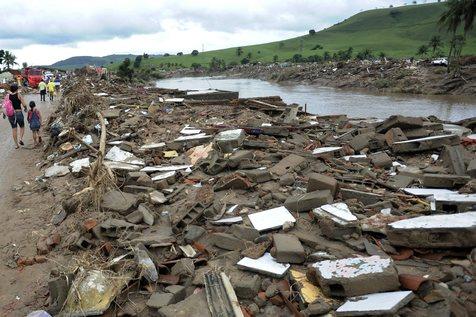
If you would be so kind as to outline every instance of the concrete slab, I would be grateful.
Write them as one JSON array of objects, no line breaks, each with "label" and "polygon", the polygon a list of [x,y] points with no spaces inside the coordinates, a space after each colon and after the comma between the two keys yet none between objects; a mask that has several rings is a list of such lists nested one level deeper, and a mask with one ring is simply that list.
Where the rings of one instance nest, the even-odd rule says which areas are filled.
[{"label": "concrete slab", "polygon": [[265,253],[263,256],[257,259],[254,259],[246,257],[240,260],[237,264],[239,268],[256,272],[278,278],[280,278],[284,276],[290,267],[290,264],[285,264],[279,263],[272,257],[270,253]]},{"label": "concrete slab", "polygon": [[393,315],[401,308],[408,304],[414,297],[413,291],[398,291],[396,292],[391,292],[371,294],[350,298],[341,306],[336,311],[337,316],[352,316]]},{"label": "concrete slab", "polygon": [[281,228],[284,223],[289,221],[293,223],[297,221],[296,220],[285,206],[279,207],[247,215],[253,227],[259,231],[265,231],[274,229]]}]

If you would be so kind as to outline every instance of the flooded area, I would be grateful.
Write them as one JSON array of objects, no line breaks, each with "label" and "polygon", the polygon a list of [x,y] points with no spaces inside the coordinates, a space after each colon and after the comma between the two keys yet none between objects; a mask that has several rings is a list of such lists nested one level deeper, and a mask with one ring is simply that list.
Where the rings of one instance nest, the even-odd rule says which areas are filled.
[{"label": "flooded area", "polygon": [[237,91],[242,98],[278,95],[287,103],[296,103],[302,106],[307,105],[308,112],[321,115],[340,114],[346,114],[350,117],[369,117],[384,118],[396,114],[412,116],[427,116],[434,115],[443,120],[456,121],[466,118],[476,116],[476,98],[469,96],[427,96],[400,94],[375,94],[353,90],[347,90],[300,84],[289,84],[283,85],[256,79],[252,79],[212,77],[188,77],[184,78],[174,78],[157,81],[157,87],[184,89],[216,89]]}]

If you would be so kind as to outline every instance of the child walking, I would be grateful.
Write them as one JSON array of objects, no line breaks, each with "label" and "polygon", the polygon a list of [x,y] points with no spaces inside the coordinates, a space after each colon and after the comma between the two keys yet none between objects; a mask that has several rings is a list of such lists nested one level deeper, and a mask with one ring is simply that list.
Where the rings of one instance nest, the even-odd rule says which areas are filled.
[{"label": "child walking", "polygon": [[42,123],[41,115],[40,111],[36,108],[36,105],[34,101],[30,101],[29,105],[30,109],[27,116],[27,122],[28,120],[33,136],[34,144],[35,148],[38,145],[42,142],[41,136],[39,135],[39,131],[41,127],[41,121]]}]

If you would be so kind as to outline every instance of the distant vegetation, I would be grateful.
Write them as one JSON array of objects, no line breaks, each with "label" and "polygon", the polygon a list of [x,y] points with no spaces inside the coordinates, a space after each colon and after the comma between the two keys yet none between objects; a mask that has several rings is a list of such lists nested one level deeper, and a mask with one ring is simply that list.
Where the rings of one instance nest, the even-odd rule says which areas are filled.
[{"label": "distant vegetation", "polygon": [[87,65],[104,66],[109,66],[111,63],[122,62],[125,58],[134,59],[136,55],[126,54],[119,55],[113,54],[115,55],[110,55],[101,57],[89,56],[77,56],[66,59],[55,63],[50,66],[53,68],[66,69],[70,69],[81,68]]}]

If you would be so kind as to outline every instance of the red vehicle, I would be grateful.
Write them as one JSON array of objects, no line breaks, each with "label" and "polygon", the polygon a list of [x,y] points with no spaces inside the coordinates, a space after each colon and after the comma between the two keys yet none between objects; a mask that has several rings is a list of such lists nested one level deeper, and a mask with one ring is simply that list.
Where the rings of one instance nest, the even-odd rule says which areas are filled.
[{"label": "red vehicle", "polygon": [[43,77],[42,70],[34,68],[29,68],[29,67],[24,69],[22,74],[23,78],[27,79],[28,81],[28,86],[32,88],[37,88]]}]

